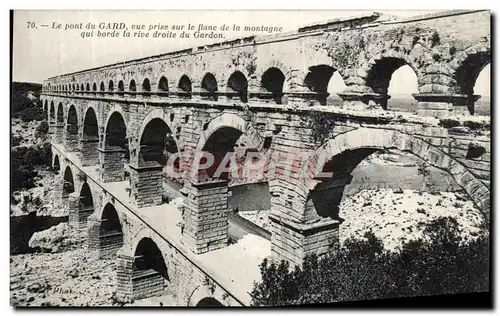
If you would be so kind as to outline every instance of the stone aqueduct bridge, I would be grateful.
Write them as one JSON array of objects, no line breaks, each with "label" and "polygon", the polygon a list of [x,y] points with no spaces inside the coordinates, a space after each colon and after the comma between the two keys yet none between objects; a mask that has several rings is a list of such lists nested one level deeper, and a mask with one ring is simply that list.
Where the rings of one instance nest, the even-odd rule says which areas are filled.
[{"label": "stone aqueduct bridge", "polygon": [[[69,206],[71,224],[88,231],[88,248],[98,258],[117,258],[117,297],[124,300],[159,294],[167,284],[182,306],[216,302],[226,305],[248,305],[253,281],[261,279],[258,265],[265,256],[300,263],[308,253],[324,254],[337,245],[339,228],[338,206],[355,166],[373,152],[390,148],[411,153],[433,166],[446,171],[488,217],[490,206],[490,139],[488,128],[474,128],[478,120],[489,122],[489,118],[473,117],[473,85],[480,71],[490,60],[490,12],[477,11],[448,13],[405,20],[381,22],[378,15],[312,25],[278,37],[253,37],[101,67],[47,79],[43,84],[42,103],[48,114],[54,161],[60,179],[55,189],[60,195],[60,203]],[[183,180],[183,199],[166,202],[162,197],[164,153],[183,153],[178,169],[196,168],[194,153],[202,150],[222,153],[233,151],[290,154],[305,153],[307,158],[275,170],[304,170],[306,177],[283,176],[278,172],[267,175],[271,197],[271,239],[263,239],[252,247],[245,247],[240,241],[228,244],[228,180],[224,173],[218,178],[208,171],[201,176]],[[388,84],[393,71],[404,64],[410,65],[419,79],[418,114],[385,111]],[[344,101],[342,107],[329,105],[326,100],[328,80],[338,70],[348,87],[340,96]],[[318,178],[317,164],[323,165],[322,157],[327,157],[323,170],[333,171],[333,178]]]}]

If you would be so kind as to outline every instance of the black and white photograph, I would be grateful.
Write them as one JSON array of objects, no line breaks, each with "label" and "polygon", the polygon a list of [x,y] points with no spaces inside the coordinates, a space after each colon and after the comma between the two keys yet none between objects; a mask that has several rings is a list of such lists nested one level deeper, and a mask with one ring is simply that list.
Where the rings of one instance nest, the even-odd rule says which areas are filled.
[{"label": "black and white photograph", "polygon": [[10,165],[10,305],[15,308],[34,307],[282,307],[406,305],[433,306],[492,306],[491,178],[492,136],[491,108],[492,13],[489,9],[451,10],[197,10],[11,10]]}]

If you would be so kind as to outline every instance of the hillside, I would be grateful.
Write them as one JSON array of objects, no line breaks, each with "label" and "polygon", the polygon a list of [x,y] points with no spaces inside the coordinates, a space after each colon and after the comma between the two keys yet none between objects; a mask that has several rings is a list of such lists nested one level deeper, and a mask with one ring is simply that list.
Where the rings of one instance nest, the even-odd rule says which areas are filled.
[{"label": "hillside", "polygon": [[43,110],[40,105],[39,101],[42,85],[34,83],[27,83],[13,82],[11,88],[11,114],[12,118],[19,118],[26,122],[34,120],[40,121],[44,119],[44,115]]}]

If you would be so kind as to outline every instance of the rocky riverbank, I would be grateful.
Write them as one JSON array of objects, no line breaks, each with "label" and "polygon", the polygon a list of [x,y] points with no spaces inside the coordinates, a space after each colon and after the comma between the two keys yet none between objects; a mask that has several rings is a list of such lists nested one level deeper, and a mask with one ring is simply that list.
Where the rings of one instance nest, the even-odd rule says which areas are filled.
[{"label": "rocky riverbank", "polygon": [[[405,242],[423,237],[422,233],[424,224],[441,217],[451,217],[457,219],[463,235],[466,239],[473,238],[480,233],[483,222],[483,217],[480,211],[463,194],[456,192],[447,192],[431,193],[414,190],[390,189],[378,189],[374,190],[364,190],[343,199],[340,205],[339,217],[344,220],[339,228],[339,236],[341,243],[350,238],[362,238],[366,232],[371,231],[382,240],[386,249],[395,250]],[[239,215],[265,229],[270,230],[270,221],[268,217],[268,211],[251,211],[247,212],[240,212]]]}]

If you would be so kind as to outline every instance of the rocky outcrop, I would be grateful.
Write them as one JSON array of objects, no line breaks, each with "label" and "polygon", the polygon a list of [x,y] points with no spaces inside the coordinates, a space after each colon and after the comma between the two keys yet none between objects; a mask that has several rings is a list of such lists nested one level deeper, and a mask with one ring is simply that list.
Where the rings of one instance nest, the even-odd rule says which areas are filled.
[{"label": "rocky outcrop", "polygon": [[50,228],[46,230],[34,233],[29,242],[29,245],[31,248],[39,250],[43,252],[59,252],[67,249],[74,245],[79,243],[79,238],[71,233],[71,229],[67,223],[61,223],[58,225]]}]

